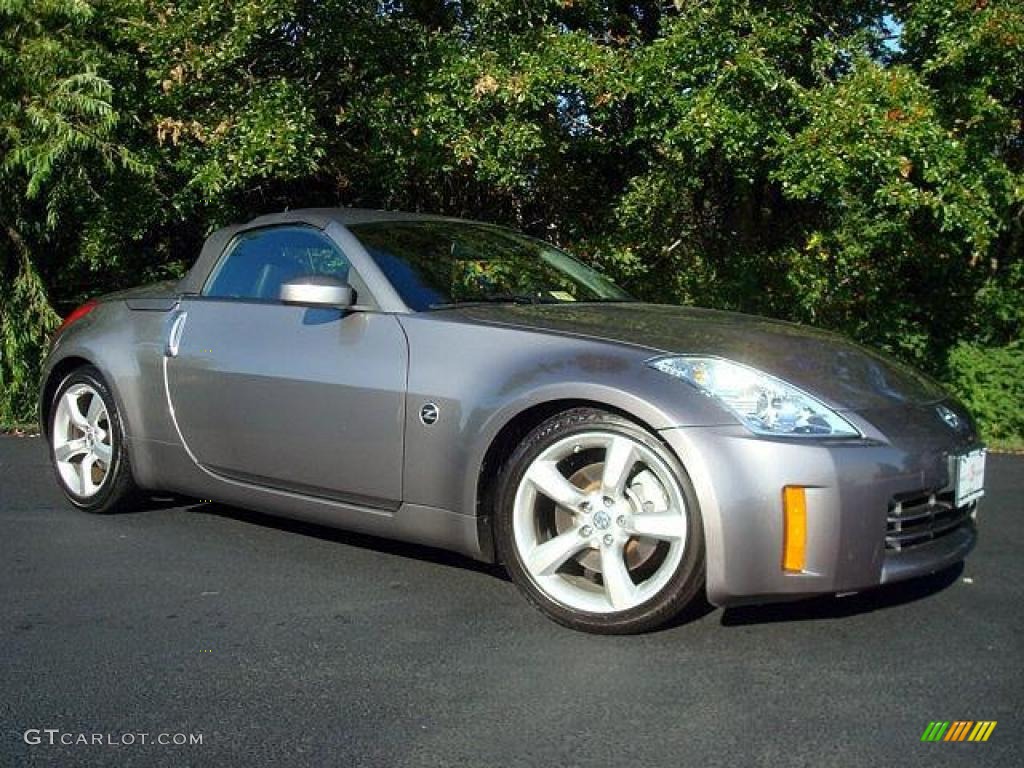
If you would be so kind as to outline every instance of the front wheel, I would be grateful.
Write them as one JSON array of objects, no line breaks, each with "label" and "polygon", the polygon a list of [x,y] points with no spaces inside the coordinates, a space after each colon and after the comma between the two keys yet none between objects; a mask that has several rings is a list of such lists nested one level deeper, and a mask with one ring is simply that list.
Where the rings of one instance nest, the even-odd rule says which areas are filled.
[{"label": "front wheel", "polygon": [[684,469],[661,441],[644,429],[619,415],[582,407],[554,416],[535,428],[509,460],[501,479],[496,516],[496,539],[500,555],[513,580],[531,602],[559,623],[588,632],[624,634],[652,630],[678,614],[697,594],[704,582],[705,564],[703,530],[695,495]]},{"label": "front wheel", "polygon": [[114,400],[100,372],[92,366],[84,366],[72,372],[59,386],[50,407],[49,435],[52,460],[59,485],[69,501],[77,507],[91,512],[106,513],[122,510],[137,498],[138,492],[132,476],[121,420]]}]

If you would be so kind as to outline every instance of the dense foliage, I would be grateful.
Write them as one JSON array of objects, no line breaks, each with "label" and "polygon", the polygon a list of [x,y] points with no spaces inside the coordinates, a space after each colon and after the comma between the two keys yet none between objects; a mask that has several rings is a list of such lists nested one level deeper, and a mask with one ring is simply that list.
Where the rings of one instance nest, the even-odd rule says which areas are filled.
[{"label": "dense foliage", "polygon": [[286,206],[341,204],[437,211],[511,224],[569,246],[643,298],[747,310],[834,328],[889,350],[945,379],[980,410],[990,437],[1021,438],[1021,389],[998,382],[1022,369],[1024,310],[1024,6],[1017,0],[923,0],[919,2],[676,0],[676,4],[620,0],[0,0],[0,422],[29,418],[41,347],[58,318],[85,296],[183,271],[211,227]]},{"label": "dense foliage", "polygon": [[1012,443],[1018,446],[1024,431],[1024,372],[1024,344],[1018,343],[998,348],[986,348],[961,341],[951,352],[949,357],[950,379],[953,388],[961,393],[965,403],[979,420],[987,426],[989,438],[998,443]]}]

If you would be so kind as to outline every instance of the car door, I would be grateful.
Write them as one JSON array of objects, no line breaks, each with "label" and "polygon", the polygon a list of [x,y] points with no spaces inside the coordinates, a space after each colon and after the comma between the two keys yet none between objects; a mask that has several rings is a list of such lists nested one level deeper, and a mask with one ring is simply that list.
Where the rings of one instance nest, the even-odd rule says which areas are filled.
[{"label": "car door", "polygon": [[374,301],[338,246],[317,228],[303,226],[282,226],[243,232],[229,244],[199,296],[184,297],[168,335],[166,387],[174,418],[186,447],[198,463],[210,471],[232,479],[370,507],[396,508],[401,498],[407,342],[396,317],[387,313],[285,305],[277,299],[282,282],[305,274],[328,274],[352,282],[359,305]]}]

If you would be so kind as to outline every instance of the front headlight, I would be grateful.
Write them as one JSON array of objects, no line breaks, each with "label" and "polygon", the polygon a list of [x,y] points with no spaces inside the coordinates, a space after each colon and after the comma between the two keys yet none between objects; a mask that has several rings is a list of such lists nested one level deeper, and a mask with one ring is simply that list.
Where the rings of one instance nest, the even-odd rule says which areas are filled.
[{"label": "front headlight", "polygon": [[842,417],[816,399],[779,379],[757,370],[728,360],[708,357],[666,356],[647,361],[651,367],[688,382],[708,395],[716,398],[739,418],[745,426],[755,433],[763,435],[801,437],[860,437],[860,432]]}]

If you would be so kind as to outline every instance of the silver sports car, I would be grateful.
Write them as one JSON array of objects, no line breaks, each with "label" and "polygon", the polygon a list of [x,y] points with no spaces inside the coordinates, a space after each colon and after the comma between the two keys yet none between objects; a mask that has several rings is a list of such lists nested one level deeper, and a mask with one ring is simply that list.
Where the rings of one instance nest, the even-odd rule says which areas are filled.
[{"label": "silver sports car", "polygon": [[625,633],[651,629],[679,613],[702,589],[716,606],[854,591],[937,571],[963,559],[975,544],[977,499],[982,495],[985,454],[970,415],[929,379],[902,364],[830,333],[759,317],[637,302],[611,281],[553,246],[500,227],[449,218],[350,209],[289,211],[214,232],[184,279],[104,296],[73,311],[54,340],[41,383],[41,414],[59,484],[73,505],[96,513],[124,509],[144,491],[168,491],[446,549],[503,565],[528,600],[556,621],[588,632]]}]

